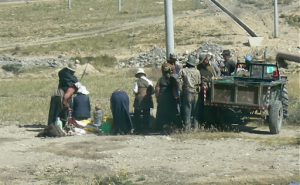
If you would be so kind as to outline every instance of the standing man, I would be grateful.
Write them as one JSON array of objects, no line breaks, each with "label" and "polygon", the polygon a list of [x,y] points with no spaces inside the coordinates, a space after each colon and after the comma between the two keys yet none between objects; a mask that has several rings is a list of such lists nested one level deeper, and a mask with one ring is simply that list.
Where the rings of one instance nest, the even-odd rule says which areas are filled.
[{"label": "standing man", "polygon": [[186,132],[191,130],[191,125],[193,122],[195,131],[198,130],[199,125],[198,124],[198,103],[197,105],[198,99],[198,95],[200,91],[201,80],[201,76],[199,70],[196,69],[196,58],[190,55],[186,64],[186,67],[180,70],[178,78],[179,86],[181,90],[182,103],[183,119],[184,124]]},{"label": "standing man", "polygon": [[231,54],[230,50],[223,50],[222,54],[224,61],[224,65],[221,71],[221,74],[224,76],[230,76],[235,70],[236,64],[231,58]]},{"label": "standing man", "polygon": [[134,105],[134,114],[135,128],[139,131],[147,132],[149,130],[150,126],[150,109],[153,108],[153,101],[152,96],[154,93],[154,89],[152,81],[149,80],[146,76],[146,74],[142,68],[139,68],[136,73],[135,76],[137,79],[134,84],[133,91],[135,95]]}]

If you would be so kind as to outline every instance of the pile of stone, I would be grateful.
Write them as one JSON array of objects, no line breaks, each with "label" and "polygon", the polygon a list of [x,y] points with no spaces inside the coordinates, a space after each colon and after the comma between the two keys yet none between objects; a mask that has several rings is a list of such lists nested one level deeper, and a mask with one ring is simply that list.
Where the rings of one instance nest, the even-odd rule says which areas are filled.
[{"label": "pile of stone", "polygon": [[[211,52],[214,56],[216,58],[214,59],[218,61],[222,60],[222,56],[221,54],[223,50],[223,47],[219,45],[211,43],[205,43],[198,48],[198,49],[193,52],[194,53],[198,56],[203,53]],[[234,54],[231,50],[232,55],[234,55]]]},{"label": "pile of stone", "polygon": [[[136,57],[134,57],[124,61],[120,61],[117,66],[119,68],[129,68],[150,67],[160,67],[166,60],[166,54],[165,49],[163,49],[155,47],[148,52],[144,53],[141,54]],[[221,57],[221,52],[224,51],[222,47],[216,44],[212,44],[206,43],[204,44],[194,51],[190,53],[187,53],[177,54],[178,59],[178,63],[182,65],[187,61],[189,55],[193,55],[198,56],[202,53],[205,53],[210,52],[215,55],[216,59],[219,60],[223,57]]]},{"label": "pile of stone", "polygon": [[143,53],[136,57],[133,57],[127,60],[119,62],[117,67],[122,68],[130,68],[149,67],[157,67],[159,66],[166,61],[166,53],[163,49],[155,47],[148,52],[147,53]]}]

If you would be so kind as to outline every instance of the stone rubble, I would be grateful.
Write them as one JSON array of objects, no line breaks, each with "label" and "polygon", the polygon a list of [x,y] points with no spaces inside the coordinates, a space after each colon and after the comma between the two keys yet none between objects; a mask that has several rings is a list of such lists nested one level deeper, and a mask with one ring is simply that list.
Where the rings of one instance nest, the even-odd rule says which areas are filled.
[{"label": "stone rubble", "polygon": [[[41,67],[42,68],[51,68],[58,69],[68,65],[70,63],[76,62],[63,56],[59,56],[55,58],[45,58],[37,57],[25,58],[27,57],[22,58],[18,58],[11,56],[6,55],[2,55],[0,58],[0,67],[9,64],[21,64],[21,68],[25,70],[28,69]],[[142,53],[135,57],[133,57],[127,60],[123,60],[119,61],[115,68],[129,68],[150,67],[159,68],[166,60],[166,53],[165,49],[155,47],[147,52]],[[176,53],[178,60],[178,65],[184,65],[189,55],[199,56],[201,53],[205,53],[210,52],[214,55],[215,60],[219,61],[222,60],[221,54],[224,48],[222,46],[212,43],[204,43],[195,50],[189,53]],[[285,73],[294,73],[300,71],[300,65],[292,62],[289,65],[289,69],[282,69],[281,71]],[[232,55],[235,60],[236,57],[237,53],[236,55],[235,51],[231,50]]]},{"label": "stone rubble", "polygon": [[[117,67],[120,68],[129,68],[150,67],[160,67],[166,60],[166,53],[164,49],[159,48],[155,47],[148,52],[144,53],[141,54],[136,57],[133,57],[125,61],[120,61]],[[222,58],[221,53],[224,49],[222,47],[216,44],[212,44],[206,43],[204,44],[194,51],[190,53],[187,53],[177,54],[178,59],[178,63],[182,65],[186,62],[189,55],[199,56],[200,53],[210,52],[213,53],[217,60],[221,60]]]}]

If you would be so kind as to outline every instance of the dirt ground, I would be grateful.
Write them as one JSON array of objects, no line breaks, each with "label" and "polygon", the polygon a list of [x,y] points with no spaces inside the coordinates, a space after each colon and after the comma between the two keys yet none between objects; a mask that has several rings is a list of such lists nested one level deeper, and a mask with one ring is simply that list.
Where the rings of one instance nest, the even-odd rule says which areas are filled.
[{"label": "dirt ground", "polygon": [[[34,136],[42,129],[37,125],[25,125],[21,126],[1,126],[0,133],[0,184],[97,184],[99,177],[118,177],[126,176],[125,180],[135,184],[289,184],[293,182],[300,182],[299,139],[297,144],[280,144],[280,140],[294,139],[300,135],[299,128],[295,127],[284,128],[279,135],[269,135],[266,127],[259,127],[254,131],[247,131],[235,134],[229,137],[220,137],[221,133],[215,135],[215,140],[208,136],[212,133],[202,132],[198,133],[202,138],[183,139],[175,135],[153,135],[139,136],[135,135],[123,136],[101,136],[92,134],[59,138],[38,138]],[[272,144],[263,141],[272,141],[276,142]]]},{"label": "dirt ground", "polygon": [[[223,133],[215,134],[214,140],[209,133],[205,132],[196,133],[202,137],[195,136],[188,139],[181,139],[178,135],[114,136],[100,136],[92,134],[59,138],[38,138],[34,136],[42,129],[41,125],[6,126],[0,124],[0,185],[21,185],[68,184],[99,184],[104,181],[102,177],[113,177],[121,179],[119,184],[182,184],[291,184],[300,184],[300,159],[299,142],[300,129],[296,126],[284,127],[279,135],[268,135],[268,128],[261,126],[253,130],[245,129],[238,133],[234,133],[229,137],[222,137]],[[190,13],[175,23],[179,25],[187,25],[185,34],[200,27],[204,19],[208,20],[206,27],[201,27],[202,32],[201,39],[207,42],[214,42],[218,40],[232,40],[236,45],[227,47],[240,51],[252,49],[244,44],[248,37],[240,27],[230,21],[229,17],[217,12],[213,18],[199,12]],[[271,51],[283,50],[284,51],[299,52],[299,28],[281,27],[281,38],[272,39],[272,19],[270,12],[260,12],[253,15],[253,12],[245,12],[243,19],[247,19],[250,27],[254,27],[256,32],[265,37],[265,46],[269,47]],[[199,46],[191,41],[191,45],[177,46],[177,52],[192,51]],[[224,29],[224,34],[218,37],[204,35],[216,27]],[[128,57],[130,52],[121,51],[117,57],[122,58]],[[74,35],[74,38],[84,38],[94,32]],[[231,7],[235,7],[234,1],[226,1]],[[287,141],[296,140],[296,143],[288,142],[281,143],[282,140]],[[135,25],[145,24],[143,19]],[[161,23],[162,18],[152,24]],[[44,43],[56,42],[59,38],[53,41],[51,40]],[[198,13],[204,17],[196,17]],[[264,26],[255,26],[260,25],[262,21]],[[194,26],[188,26],[191,22]]]}]

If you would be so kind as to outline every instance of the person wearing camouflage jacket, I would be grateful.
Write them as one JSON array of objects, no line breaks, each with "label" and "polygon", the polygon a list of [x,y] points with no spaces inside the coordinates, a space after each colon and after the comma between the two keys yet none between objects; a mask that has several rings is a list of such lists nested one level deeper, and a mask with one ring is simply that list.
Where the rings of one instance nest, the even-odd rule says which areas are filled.
[{"label": "person wearing camouflage jacket", "polygon": [[185,130],[187,131],[191,130],[192,122],[194,126],[195,131],[199,128],[198,122],[198,115],[199,111],[198,104],[198,95],[200,90],[201,80],[201,76],[200,71],[196,69],[196,58],[190,55],[186,64],[186,67],[180,70],[178,78],[179,87],[181,92],[182,104],[182,113]]}]

